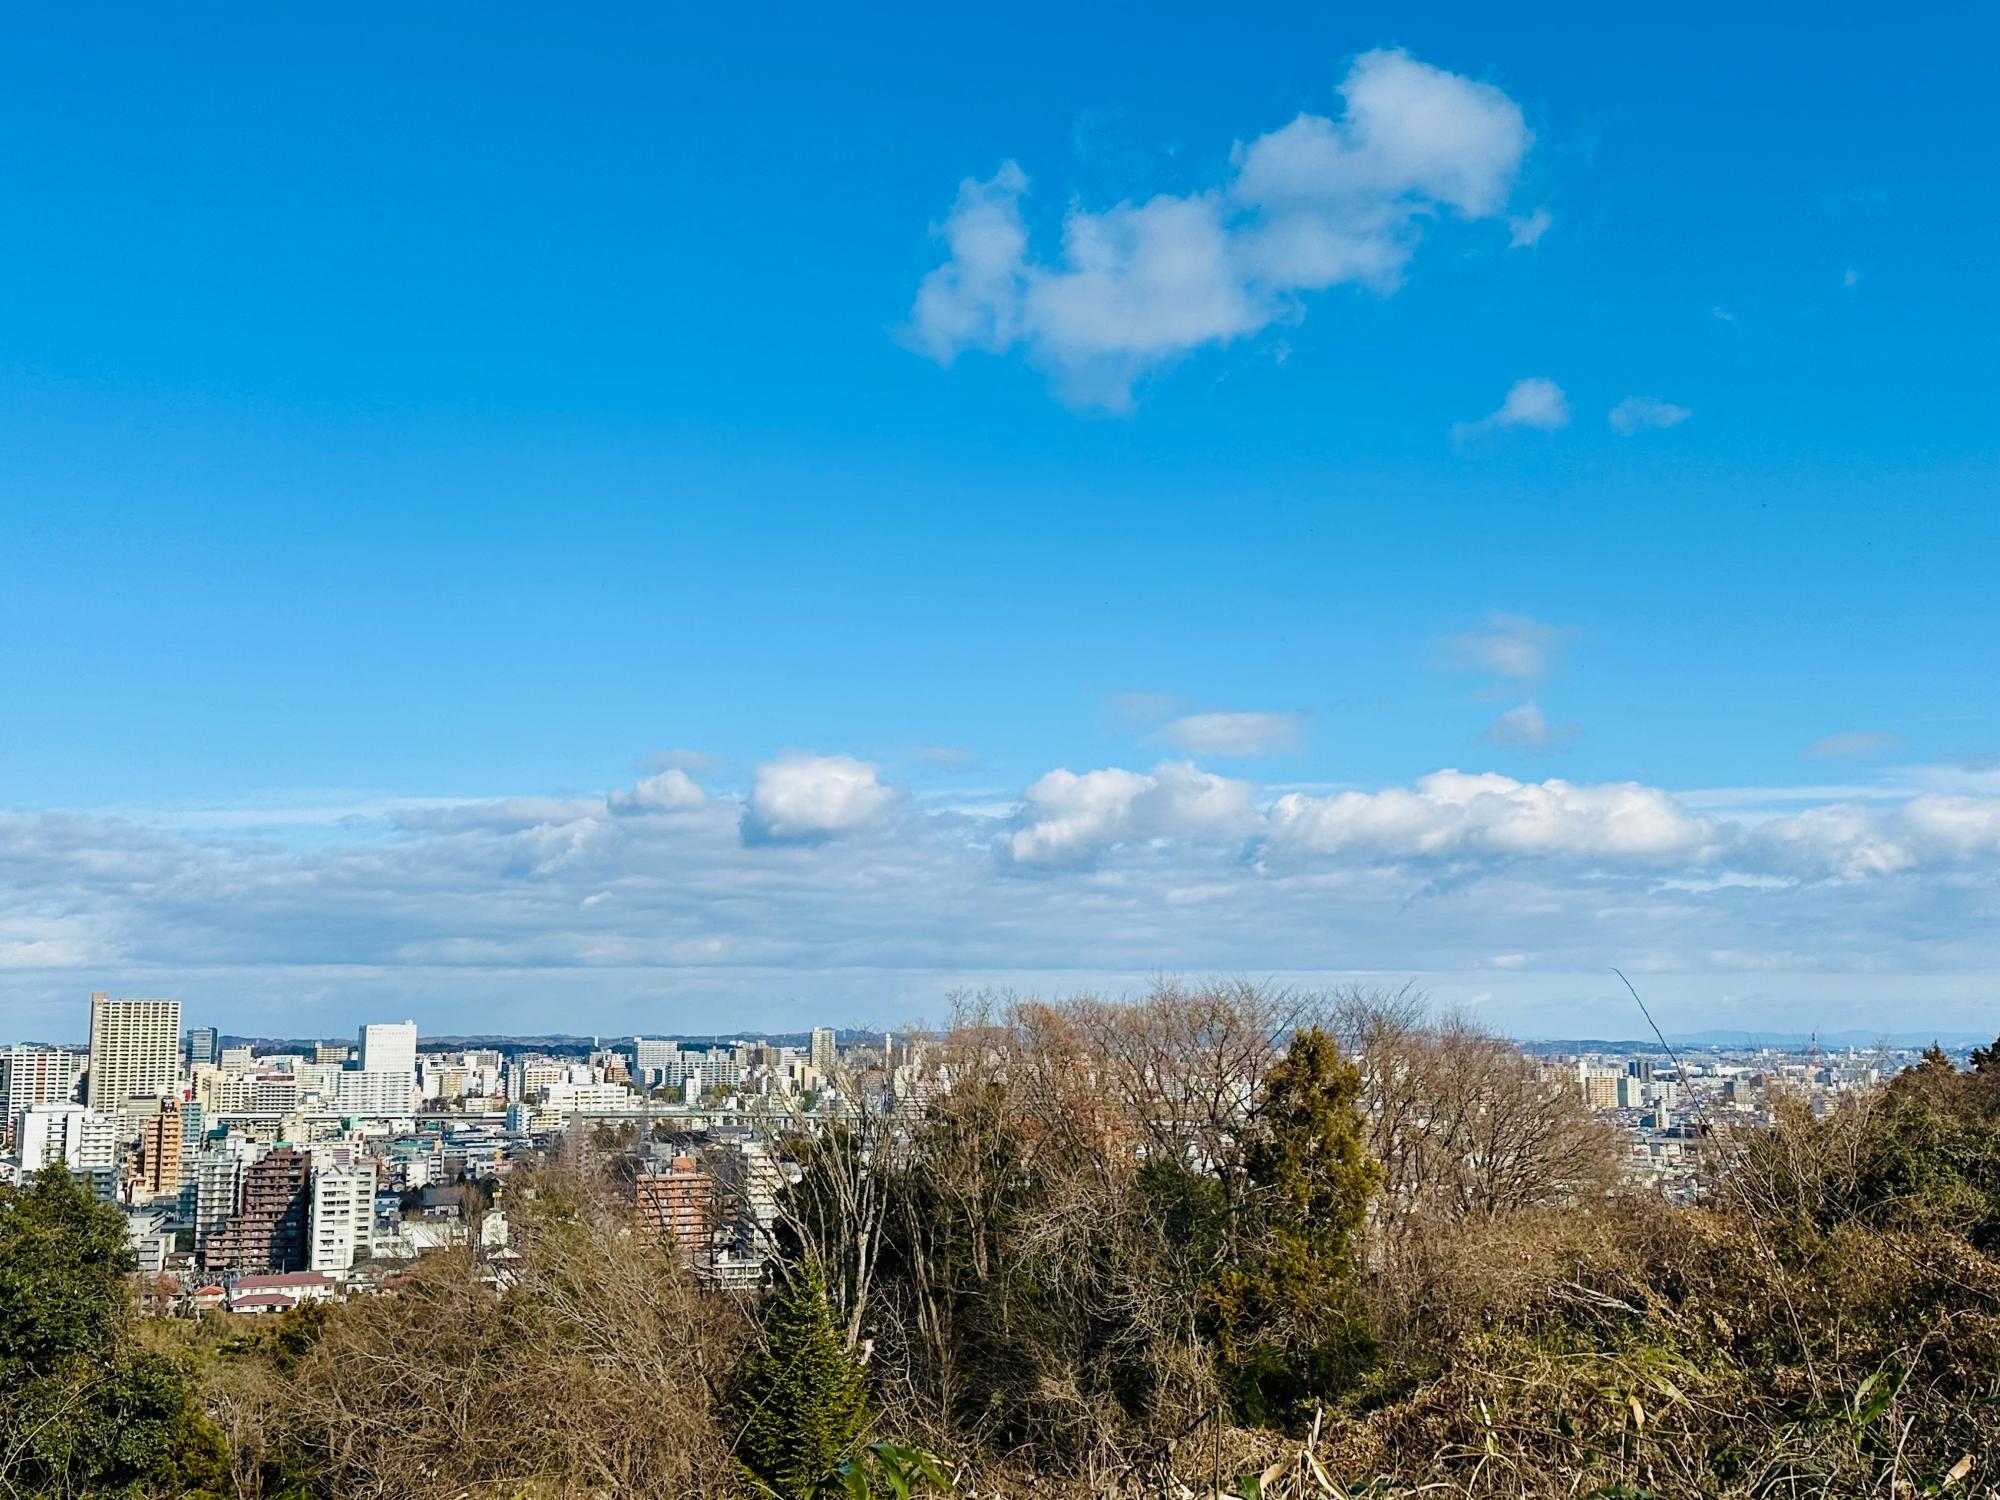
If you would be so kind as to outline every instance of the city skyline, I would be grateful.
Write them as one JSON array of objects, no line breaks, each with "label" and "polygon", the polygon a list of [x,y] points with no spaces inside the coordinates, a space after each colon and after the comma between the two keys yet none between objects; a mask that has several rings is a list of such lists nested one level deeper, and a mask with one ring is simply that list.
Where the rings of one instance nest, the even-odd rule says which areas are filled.
[{"label": "city skyline", "polygon": [[1643,1036],[1613,965],[1631,974],[1666,1031],[1991,1032],[2000,953],[2000,675],[1994,659],[1996,310],[1975,259],[2000,211],[1976,192],[1988,17],[1845,16],[1837,29],[1710,11],[1711,24],[1359,7],[1216,22],[1173,7],[1136,18],[1029,8],[1000,36],[968,17],[566,18],[496,6],[471,44],[445,15],[389,16],[364,38],[280,15],[197,32],[168,17],[32,16],[0,71],[0,194],[15,230],[0,251],[0,651],[0,1037],[68,1038],[88,992],[177,996],[187,1017],[241,1035],[342,1035],[365,1018],[416,1015],[439,1033],[787,1031],[945,1019],[954,991],[1139,994],[1159,972],[1327,986],[1416,984],[1514,1036]]}]

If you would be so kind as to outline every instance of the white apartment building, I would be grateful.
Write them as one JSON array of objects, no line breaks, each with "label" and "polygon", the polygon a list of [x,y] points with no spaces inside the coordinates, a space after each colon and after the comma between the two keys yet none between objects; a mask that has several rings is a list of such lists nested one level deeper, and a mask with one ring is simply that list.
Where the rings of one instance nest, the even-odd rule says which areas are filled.
[{"label": "white apartment building", "polygon": [[261,1112],[288,1112],[297,1108],[299,1097],[299,1084],[297,1079],[287,1074],[262,1074],[252,1078],[251,1109]]},{"label": "white apartment building", "polygon": [[212,1117],[249,1112],[253,1107],[257,1080],[247,1073],[202,1069],[195,1078],[195,1094],[206,1115]]},{"label": "white apartment building", "polygon": [[372,1254],[376,1176],[373,1165],[339,1165],[328,1163],[318,1165],[313,1173],[309,1238],[309,1269],[343,1276],[358,1260]]},{"label": "white apartment building", "polygon": [[22,1170],[29,1174],[49,1165],[61,1164],[73,1171],[113,1169],[117,1163],[118,1131],[114,1117],[74,1102],[49,1102],[30,1106],[17,1117],[16,1133]]},{"label": "white apartment building", "polygon": [[112,1110],[120,1101],[137,1096],[161,1096],[174,1091],[180,1065],[180,1003],[175,1000],[141,999],[112,999],[102,991],[91,995],[90,1056],[86,1103],[99,1110]]},{"label": "white apartment building", "polygon": [[559,1083],[550,1086],[545,1094],[548,1107],[561,1113],[583,1112],[588,1113],[637,1110],[640,1103],[638,1096],[621,1084]]},{"label": "white apartment building", "polygon": [[243,1171],[256,1158],[256,1149],[248,1142],[236,1136],[201,1151],[195,1159],[192,1176],[195,1187],[195,1236],[198,1245],[226,1224],[236,1213]]},{"label": "white apartment building", "polygon": [[16,1045],[0,1051],[0,1145],[10,1148],[16,1144],[14,1133],[19,1115],[35,1104],[70,1101],[81,1059],[70,1050]]},{"label": "white apartment building", "polygon": [[634,1044],[635,1071],[639,1082],[646,1087],[655,1087],[667,1080],[671,1071],[675,1067],[679,1052],[679,1043],[665,1040],[652,1040],[635,1037]]},{"label": "white apartment building", "polygon": [[339,1112],[346,1116],[399,1118],[413,1115],[414,1071],[377,1071],[365,1070],[346,1070],[339,1078],[335,1105]]}]

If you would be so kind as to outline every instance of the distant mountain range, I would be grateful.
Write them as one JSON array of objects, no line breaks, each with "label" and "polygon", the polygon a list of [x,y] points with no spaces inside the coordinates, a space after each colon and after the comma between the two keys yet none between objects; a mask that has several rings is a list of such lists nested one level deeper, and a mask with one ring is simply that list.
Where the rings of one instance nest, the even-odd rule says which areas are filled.
[{"label": "distant mountain range", "polygon": [[[1995,1033],[1941,1030],[1882,1032],[1849,1029],[1814,1033],[1772,1030],[1712,1029],[1669,1035],[1667,1042],[1674,1047],[1741,1049],[1771,1048],[1802,1050],[1814,1045],[1826,1050],[1870,1049],[1884,1044],[1894,1048],[1922,1048],[1935,1044],[1954,1051],[1990,1043],[2000,1031],[2000,1018],[1996,1018]],[[1663,1048],[1656,1038],[1637,1039],[1541,1038],[1523,1040],[1522,1045],[1532,1051],[1660,1052]]]}]

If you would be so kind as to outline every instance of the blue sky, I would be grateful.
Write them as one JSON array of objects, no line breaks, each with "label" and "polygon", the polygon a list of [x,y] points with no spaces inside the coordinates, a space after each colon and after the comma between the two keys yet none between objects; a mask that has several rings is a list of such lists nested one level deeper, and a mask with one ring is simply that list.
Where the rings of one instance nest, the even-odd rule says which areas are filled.
[{"label": "blue sky", "polygon": [[1661,19],[1578,8],[1275,7],[1251,18],[1156,6],[689,14],[509,6],[11,15],[0,85],[0,1012],[0,1034],[70,1031],[89,989],[164,991],[234,1028],[344,1030],[365,1011],[418,1009],[428,1025],[708,1028],[937,1014],[954,986],[1127,988],[1159,969],[1323,981],[1409,975],[1521,1032],[1629,1029],[1604,969],[1637,967],[1689,1025],[1865,1026],[1884,1013],[1978,1030],[1992,1015],[2000,814],[1995,397],[1989,9],[1699,8]]}]

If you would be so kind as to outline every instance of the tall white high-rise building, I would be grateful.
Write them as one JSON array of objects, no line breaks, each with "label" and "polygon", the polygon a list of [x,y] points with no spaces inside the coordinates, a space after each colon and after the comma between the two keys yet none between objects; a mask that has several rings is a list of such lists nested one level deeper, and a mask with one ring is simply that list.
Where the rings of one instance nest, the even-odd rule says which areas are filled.
[{"label": "tall white high-rise building", "polygon": [[413,1019],[398,1023],[370,1023],[359,1028],[357,1066],[341,1083],[339,1107],[344,1113],[374,1115],[403,1115],[413,1110],[416,1087],[417,1026]]},{"label": "tall white high-rise building", "polygon": [[90,1060],[85,1103],[107,1114],[128,1097],[166,1095],[174,1090],[178,1074],[181,1034],[179,1001],[151,999],[113,999],[98,991],[91,996]]},{"label": "tall white high-rise building", "polygon": [[17,1045],[0,1050],[0,1146],[12,1148],[19,1115],[33,1105],[71,1100],[79,1061],[77,1055],[66,1049]]},{"label": "tall white high-rise building", "polygon": [[73,1171],[110,1170],[117,1162],[117,1129],[115,1121],[108,1115],[73,1102],[54,1102],[32,1105],[21,1113],[16,1124],[22,1170],[32,1172],[48,1165],[61,1164]]},{"label": "tall white high-rise building", "polygon": [[837,1045],[835,1029],[821,1027],[812,1029],[810,1035],[809,1062],[821,1075],[823,1079],[831,1079],[837,1058]]},{"label": "tall white high-rise building", "polygon": [[341,1165],[321,1161],[313,1172],[308,1265],[311,1270],[336,1274],[344,1274],[359,1259],[372,1254],[376,1176],[373,1165]]},{"label": "tall white high-rise building", "polygon": [[416,1022],[411,1020],[397,1023],[370,1023],[359,1028],[358,1070],[370,1072],[405,1072],[414,1077],[416,1071],[417,1031]]}]

